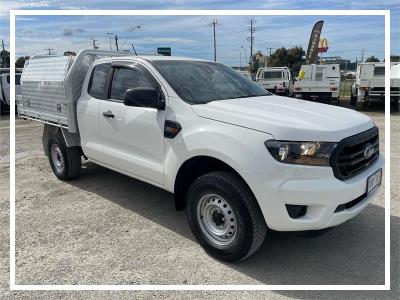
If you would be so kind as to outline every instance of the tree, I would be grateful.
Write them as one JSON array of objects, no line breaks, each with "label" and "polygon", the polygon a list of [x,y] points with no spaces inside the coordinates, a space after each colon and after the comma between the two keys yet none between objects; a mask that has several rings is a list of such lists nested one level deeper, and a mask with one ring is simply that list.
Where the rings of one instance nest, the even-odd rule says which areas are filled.
[{"label": "tree", "polygon": [[2,63],[1,64],[2,67],[10,67],[10,53],[6,50],[2,51],[0,51],[0,55]]},{"label": "tree", "polygon": [[305,63],[305,61],[303,58],[304,55],[305,57],[305,52],[302,47],[295,46],[295,47],[289,49],[288,52],[287,61],[286,66],[291,69],[291,70],[296,72],[300,70],[301,66],[301,65]]},{"label": "tree", "polygon": [[252,73],[256,73],[258,70],[263,64],[263,62],[265,58],[261,51],[257,51],[251,58],[250,71]]},{"label": "tree", "polygon": [[30,56],[21,56],[23,57],[19,57],[15,63],[15,67],[18,68],[23,68],[25,64],[25,61],[30,59]]},{"label": "tree", "polygon": [[393,62],[400,62],[400,56],[398,55],[391,55],[390,57],[390,61]]},{"label": "tree", "polygon": [[367,62],[380,62],[380,60],[374,56],[371,56],[367,58],[366,61]]},{"label": "tree", "polygon": [[304,62],[303,56],[305,55],[305,51],[301,47],[295,46],[295,47],[287,49],[283,47],[282,48],[278,48],[275,52],[270,55],[268,59],[268,63],[267,63],[269,67],[287,67],[296,73]]}]

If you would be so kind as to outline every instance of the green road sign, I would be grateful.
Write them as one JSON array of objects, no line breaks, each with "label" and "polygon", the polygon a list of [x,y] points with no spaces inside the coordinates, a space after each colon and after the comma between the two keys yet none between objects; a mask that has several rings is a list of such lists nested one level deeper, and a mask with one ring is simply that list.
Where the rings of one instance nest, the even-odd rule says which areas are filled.
[{"label": "green road sign", "polygon": [[157,49],[157,53],[165,56],[171,56],[171,48],[169,47],[158,47]]}]

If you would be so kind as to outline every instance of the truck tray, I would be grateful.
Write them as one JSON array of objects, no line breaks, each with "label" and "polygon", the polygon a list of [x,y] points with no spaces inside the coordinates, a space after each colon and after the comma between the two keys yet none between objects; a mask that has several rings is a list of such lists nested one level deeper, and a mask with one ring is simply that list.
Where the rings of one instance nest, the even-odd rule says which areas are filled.
[{"label": "truck tray", "polygon": [[76,105],[81,93],[83,81],[90,66],[95,60],[106,57],[123,56],[130,55],[125,52],[120,52],[96,50],[82,50],[75,56],[50,56],[46,57],[42,56],[33,57],[25,63],[21,78],[21,84],[22,96],[16,99],[19,116],[30,119],[59,126],[65,128],[71,133],[77,133],[78,129],[76,115]]}]

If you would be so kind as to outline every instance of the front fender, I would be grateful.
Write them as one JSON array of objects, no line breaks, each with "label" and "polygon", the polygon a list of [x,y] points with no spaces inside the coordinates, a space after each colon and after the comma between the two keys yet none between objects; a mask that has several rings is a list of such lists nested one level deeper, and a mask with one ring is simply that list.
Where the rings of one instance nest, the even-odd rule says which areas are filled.
[{"label": "front fender", "polygon": [[273,158],[268,155],[264,143],[267,140],[273,138],[271,135],[258,131],[225,123],[208,119],[200,118],[202,123],[200,126],[182,126],[182,132],[174,139],[170,139],[166,140],[165,151],[165,161],[164,186],[168,191],[173,192],[177,173],[185,161],[197,156],[207,156],[218,159],[230,166],[246,180],[246,173],[251,170],[252,173],[266,171],[268,166],[268,160]]}]

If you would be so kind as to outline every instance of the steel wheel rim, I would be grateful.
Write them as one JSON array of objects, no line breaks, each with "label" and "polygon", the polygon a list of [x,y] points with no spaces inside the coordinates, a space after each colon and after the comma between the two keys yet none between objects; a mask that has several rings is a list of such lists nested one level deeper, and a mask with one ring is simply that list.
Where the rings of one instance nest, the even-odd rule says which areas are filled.
[{"label": "steel wheel rim", "polygon": [[53,163],[53,164],[56,169],[58,173],[62,173],[64,169],[64,160],[61,149],[60,148],[57,144],[53,144],[51,148],[51,156]]},{"label": "steel wheel rim", "polygon": [[197,216],[198,222],[202,231],[209,241],[218,248],[227,248],[235,239],[237,232],[237,218],[230,204],[222,197],[216,194],[206,194],[201,197],[197,206]]}]

